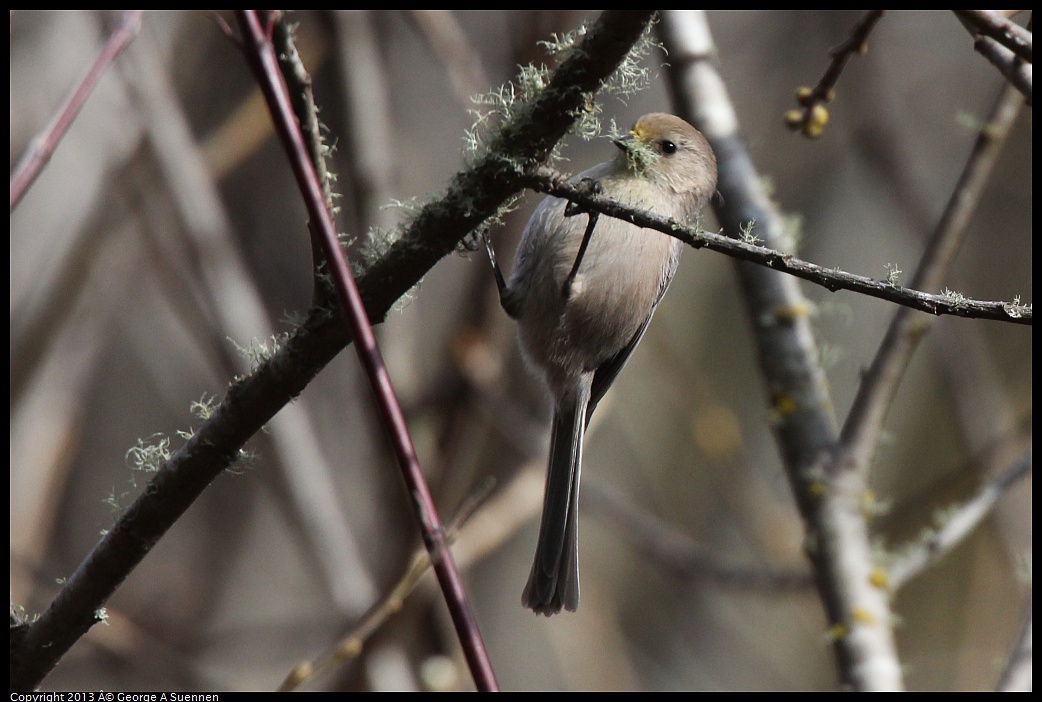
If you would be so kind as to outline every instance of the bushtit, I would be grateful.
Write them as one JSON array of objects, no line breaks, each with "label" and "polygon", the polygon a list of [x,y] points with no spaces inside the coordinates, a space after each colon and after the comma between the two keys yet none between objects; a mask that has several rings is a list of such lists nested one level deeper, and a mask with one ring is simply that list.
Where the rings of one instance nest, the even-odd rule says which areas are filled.
[{"label": "bushtit", "polygon": [[[564,608],[575,612],[579,599],[577,525],[578,492],[584,431],[593,411],[638,344],[677,267],[683,244],[667,235],[606,216],[571,216],[567,201],[549,196],[538,206],[524,230],[509,282],[500,288],[504,309],[518,320],[521,344],[525,357],[543,373],[554,400],[551,444],[543,513],[534,563],[522,597],[524,605],[548,617]],[[679,117],[656,113],[643,116],[628,135],[614,142],[622,150],[615,158],[581,173],[575,181],[596,181],[603,194],[619,202],[683,222],[693,219],[716,191],[716,160],[709,144],[701,133]]]}]

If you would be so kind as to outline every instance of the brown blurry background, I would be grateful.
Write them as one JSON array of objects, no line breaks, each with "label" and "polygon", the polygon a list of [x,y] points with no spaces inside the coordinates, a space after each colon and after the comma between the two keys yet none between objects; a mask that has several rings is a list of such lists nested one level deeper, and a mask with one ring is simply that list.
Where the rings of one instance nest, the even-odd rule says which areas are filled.
[{"label": "brown blurry background", "polygon": [[[773,442],[766,396],[730,260],[708,251],[688,251],[644,342],[602,406],[587,437],[580,536],[583,598],[579,612],[545,619],[521,607],[520,596],[534,549],[547,447],[548,398],[516,357],[513,324],[500,309],[484,255],[447,256],[377,331],[440,511],[446,520],[492,477],[496,483],[454,547],[503,689],[835,689],[836,675],[818,592],[805,581],[802,528]],[[40,611],[149,477],[133,470],[131,448],[199,426],[190,404],[223,394],[231,379],[250,367],[235,349],[289,330],[311,300],[310,248],[304,207],[247,64],[211,16],[201,12],[147,12],[139,38],[107,73],[40,178],[11,217],[11,598],[30,613]],[[412,513],[353,351],[344,352],[249,445],[256,457],[219,478],[108,602],[109,624],[94,626],[44,682],[44,690],[262,690],[276,688],[295,663],[321,656],[401,577],[419,543]],[[798,86],[815,84],[859,12],[714,12],[709,15],[723,73],[754,160],[798,233],[801,258],[882,279],[894,264],[907,284],[1003,80],[950,12],[889,12],[841,77],[825,134],[812,142],[786,131],[782,118]],[[518,63],[547,60],[537,42],[593,16],[574,11],[402,12],[297,12],[298,44],[335,150],[341,230],[362,237],[370,226],[390,227],[407,215],[384,204],[438,195],[459,167],[471,96],[513,79]],[[998,446],[1015,455],[1031,437],[1031,332],[1029,327],[946,317],[937,321],[908,371],[872,474],[872,488],[889,509],[872,523],[881,549],[895,549],[919,536],[944,509],[970,496],[984,477],[980,455]],[[903,588],[896,599],[898,649],[910,689],[991,689],[1015,640],[1030,596],[1031,505],[1029,477],[1003,498],[993,516],[951,555]],[[1031,301],[1032,110],[1025,109],[1014,128],[947,286],[972,298]],[[119,13],[23,11],[11,13],[11,168],[95,56]],[[304,689],[467,689],[470,683],[440,596],[430,580],[373,636],[359,660],[307,681]],[[895,310],[891,303],[805,285],[840,419]],[[647,111],[670,111],[663,53],[653,52],[651,87],[625,101],[602,96],[605,117],[627,126]],[[653,553],[624,515],[696,546],[707,567],[685,570]],[[608,157],[610,142],[569,138],[561,168],[574,173]],[[493,237],[505,266],[537,195],[529,194]]]}]

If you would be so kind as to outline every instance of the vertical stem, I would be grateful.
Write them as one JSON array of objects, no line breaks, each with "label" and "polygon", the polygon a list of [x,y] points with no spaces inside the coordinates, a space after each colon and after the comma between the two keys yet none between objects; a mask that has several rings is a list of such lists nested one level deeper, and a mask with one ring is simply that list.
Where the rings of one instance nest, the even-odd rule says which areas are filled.
[{"label": "vertical stem", "polygon": [[335,227],[294,115],[273,47],[255,11],[236,11],[242,33],[243,44],[272,113],[277,131],[284,144],[295,176],[302,190],[310,218],[327,258],[338,295],[350,325],[356,351],[372,387],[380,416],[390,434],[396,456],[420,522],[421,532],[477,688],[482,691],[494,691],[498,688],[484,645],[432,499],[423,476],[414,447],[360,295],[335,231]]}]

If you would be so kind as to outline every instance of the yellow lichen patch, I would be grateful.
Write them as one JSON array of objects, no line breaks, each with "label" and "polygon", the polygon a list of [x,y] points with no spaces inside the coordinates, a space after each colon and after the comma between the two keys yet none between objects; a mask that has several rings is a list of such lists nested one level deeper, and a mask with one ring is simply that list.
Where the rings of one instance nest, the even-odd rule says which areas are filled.
[{"label": "yellow lichen patch", "polygon": [[776,423],[781,422],[796,412],[798,408],[798,404],[794,397],[786,393],[777,393],[774,398],[774,405],[771,420]]},{"label": "yellow lichen patch", "polygon": [[874,491],[870,490],[866,490],[861,493],[860,506],[862,515],[870,519],[875,517],[885,511],[884,506],[879,500]]},{"label": "yellow lichen patch", "polygon": [[856,607],[851,610],[851,615],[854,622],[860,624],[867,626],[874,626],[878,623],[875,615],[868,610],[862,607]]},{"label": "yellow lichen patch", "polygon": [[363,643],[360,638],[352,636],[339,644],[336,649],[336,656],[340,659],[348,659],[357,657],[362,651],[363,647]]},{"label": "yellow lichen patch", "polygon": [[835,641],[844,638],[849,632],[849,627],[842,623],[835,623],[828,631],[827,635],[830,641]]},{"label": "yellow lichen patch", "polygon": [[776,308],[775,315],[776,319],[780,322],[790,322],[807,317],[810,313],[810,309],[808,305],[804,303],[793,305]]}]

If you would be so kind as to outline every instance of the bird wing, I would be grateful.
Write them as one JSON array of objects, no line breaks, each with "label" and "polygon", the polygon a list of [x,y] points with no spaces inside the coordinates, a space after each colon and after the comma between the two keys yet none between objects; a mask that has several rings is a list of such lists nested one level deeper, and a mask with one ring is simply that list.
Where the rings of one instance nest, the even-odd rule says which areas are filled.
[{"label": "bird wing", "polygon": [[594,374],[591,387],[591,396],[586,411],[586,425],[588,426],[593,412],[599,402],[603,397],[626,364],[634,350],[640,342],[648,327],[654,312],[654,307],[650,314],[628,343],[621,349],[597,368]]}]

